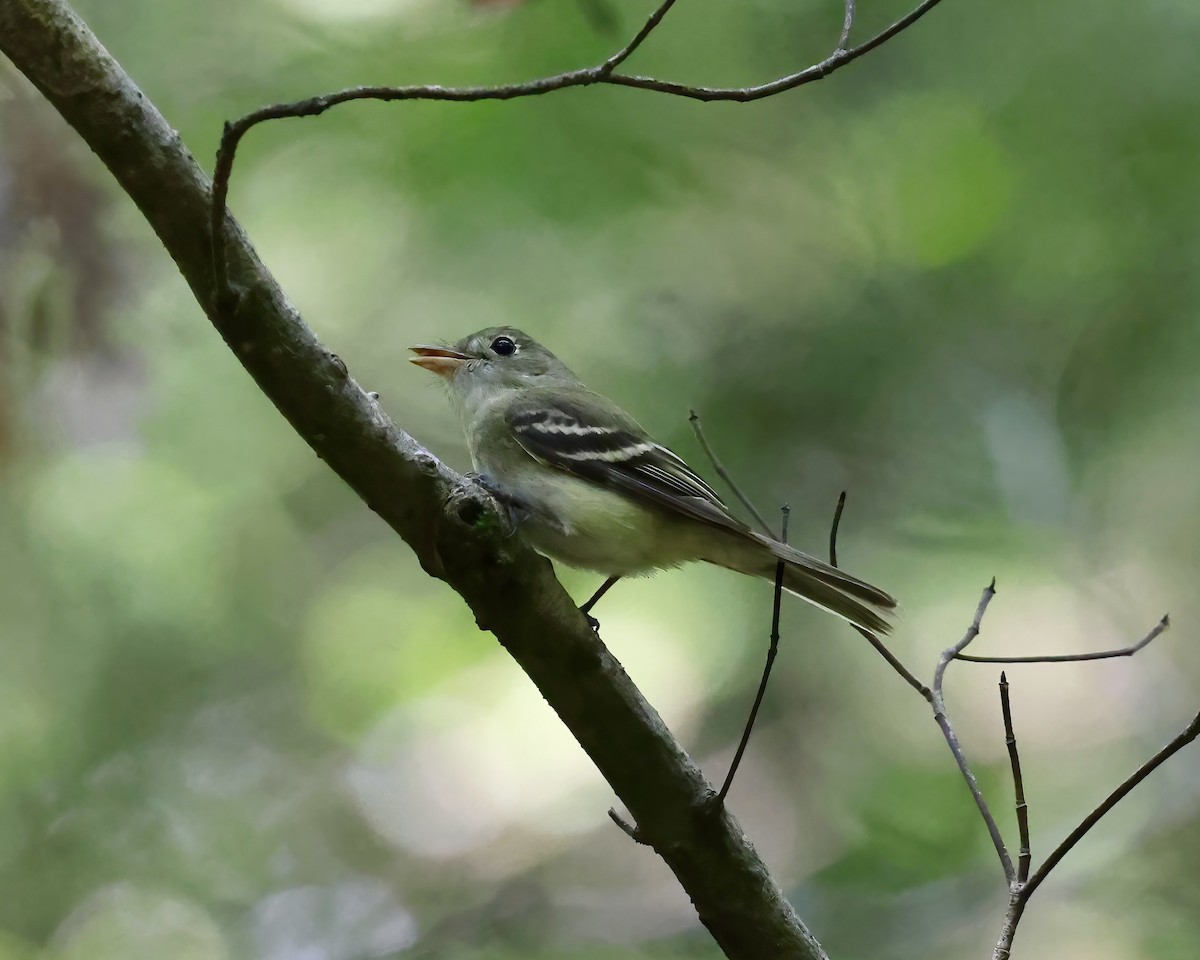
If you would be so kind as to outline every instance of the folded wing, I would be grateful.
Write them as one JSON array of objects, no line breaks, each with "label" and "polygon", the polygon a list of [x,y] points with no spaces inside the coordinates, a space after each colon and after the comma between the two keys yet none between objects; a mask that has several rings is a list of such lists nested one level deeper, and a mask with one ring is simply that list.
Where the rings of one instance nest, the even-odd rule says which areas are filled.
[{"label": "folded wing", "polygon": [[[876,632],[885,632],[888,626],[874,614],[854,604],[847,611],[824,595],[823,587],[889,611],[897,605],[891,595],[812,556],[758,534],[736,519],[713,489],[671,450],[652,440],[636,422],[607,399],[586,391],[572,395],[532,393],[528,400],[509,409],[508,424],[521,447],[535,459],[589,481],[734,534],[744,547],[734,554],[746,554],[737,564],[715,556],[710,560],[770,578],[776,561],[785,561],[800,580],[787,584],[793,592]],[[753,553],[753,569],[745,569]],[[806,590],[804,581],[814,585]]]},{"label": "folded wing", "polygon": [[631,496],[673,512],[740,533],[748,532],[746,526],[733,517],[714,490],[673,452],[649,438],[643,430],[622,411],[601,408],[602,398],[564,398],[560,396],[510,411],[509,424],[520,446],[536,459],[604,487],[620,490]]}]

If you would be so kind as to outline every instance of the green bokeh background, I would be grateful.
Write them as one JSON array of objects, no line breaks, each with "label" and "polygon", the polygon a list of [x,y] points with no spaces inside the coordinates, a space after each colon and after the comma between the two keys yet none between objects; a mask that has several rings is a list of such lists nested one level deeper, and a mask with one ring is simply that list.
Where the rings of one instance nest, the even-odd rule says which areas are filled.
[{"label": "green bokeh background", "polygon": [[[1193,713],[1200,698],[1200,484],[1200,58],[1200,8],[1191,2],[1014,4],[948,0],[906,35],[821,83],[753,105],[701,104],[622,89],[579,90],[513,103],[348,105],[319,118],[258,127],[241,150],[230,204],[309,323],[404,427],[460,469],[468,464],[440,389],[405,361],[407,345],[507,322],[527,329],[694,463],[703,463],[686,421],[696,407],[716,448],[758,504],[792,504],[794,541],[820,553],[838,491],[849,490],[840,559],[903,600],[894,650],[923,677],[967,625],[983,584],[1000,582],[977,652],[1074,652],[1132,642],[1169,609],[1176,627],[1136,660],[1010,669],[1037,858]],[[463,960],[707,960],[717,955],[666,868],[607,821],[611,793],[526,679],[462,606],[290,431],[215,336],[146,224],[63,122],[9,71],[0,122],[0,960],[365,960],[376,956]],[[775,682],[730,803],[780,882],[836,960],[989,957],[1006,899],[993,851],[925,706],[852,632],[798,604],[787,604]],[[486,4],[425,0],[79,0],[78,10],[201,158],[212,157],[223,121],[265,103],[359,83],[506,82],[599,61],[636,28],[648,5],[627,0]],[[1091,834],[1037,895],[1017,941],[1021,960],[1193,960],[1200,929],[1200,752],[1178,756]],[[720,571],[694,567],[621,586],[602,606],[605,639],[713,779],[723,776],[765,652],[770,590]],[[842,21],[835,2],[686,0],[629,64],[635,71],[699,83],[758,83],[824,57]],[[948,677],[950,707],[1009,838],[1016,844],[993,667],[959,664]],[[861,6],[860,37],[906,11],[892,1]],[[567,588],[585,597],[597,579],[565,570]]]}]

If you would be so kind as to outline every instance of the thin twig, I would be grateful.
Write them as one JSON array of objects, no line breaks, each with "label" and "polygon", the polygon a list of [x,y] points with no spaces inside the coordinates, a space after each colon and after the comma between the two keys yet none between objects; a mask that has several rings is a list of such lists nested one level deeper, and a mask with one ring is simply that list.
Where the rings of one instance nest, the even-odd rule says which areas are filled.
[{"label": "thin twig", "polygon": [[[928,687],[913,675],[878,637],[871,632],[853,623],[853,628],[874,647],[874,648],[905,681],[927,701],[932,701],[932,694]],[[842,491],[838,499],[830,529],[829,556],[831,566],[837,567],[837,540],[846,500],[846,492]]]},{"label": "thin twig", "polygon": [[1018,865],[1016,879],[1018,883],[1023,883],[1028,879],[1031,861],[1031,850],[1027,806],[1024,793],[1024,788],[1018,749],[1012,719],[1009,686],[1005,673],[1002,671],[999,685],[1002,713],[1005,732],[1005,741],[1009,757],[1013,780],[1016,816],[1019,836],[1019,846]]},{"label": "thin twig", "polygon": [[[785,565],[783,561],[779,561],[776,566],[771,629],[768,652],[754,701],[731,765],[717,798],[717,803],[723,803],[728,793],[749,741],[760,707],[765,695],[773,665],[777,655],[780,636],[779,629],[783,580]],[[787,543],[790,508],[787,504],[781,508],[781,542]]]},{"label": "thin twig", "polygon": [[910,686],[928,702],[932,702],[932,693],[929,687],[923,683],[909,671],[880,639],[873,633],[857,625],[852,625],[859,634],[864,637],[900,676]]},{"label": "thin twig", "polygon": [[948,664],[958,656],[979,634],[981,630],[982,619],[988,606],[996,593],[996,582],[994,577],[982,594],[971,624],[961,640],[954,646],[943,651],[935,670],[933,689],[936,694],[941,694],[944,679],[944,674]]},{"label": "thin twig", "polygon": [[855,47],[835,52],[824,60],[797,72],[760,85],[734,88],[693,86],[646,77],[612,74],[604,82],[675,95],[708,102],[717,101],[749,102],[776,95],[814,81],[822,79],[838,69],[884,44],[914,24],[937,5],[941,0],[925,0],[920,5],[865,42]]},{"label": "thin twig", "polygon": [[664,0],[651,15],[636,35],[620,50],[603,62],[598,75],[602,78],[610,74],[634,52],[657,26],[677,0]]},{"label": "thin twig", "polygon": [[[943,690],[946,668],[955,659],[983,662],[1062,662],[1132,656],[1150,643],[1170,626],[1166,616],[1141,640],[1129,647],[1099,653],[1066,656],[1002,658],[974,657],[962,653],[980,633],[983,616],[995,593],[994,578],[982,594],[970,627],[957,644],[943,652],[936,667],[932,689],[919,682],[875,636],[859,627],[855,628],[933,708],[934,717],[969,788],[1001,862],[1010,892],[1009,905],[993,955],[993,960],[1010,960],[1012,942],[1030,896],[1055,866],[1103,816],[1159,766],[1200,735],[1200,714],[1173,740],[1109,795],[1057,848],[1030,878],[1031,856],[1027,805],[1012,717],[1007,678],[1002,672],[1000,690],[1006,742],[1013,775],[1015,804],[1020,846],[1015,869],[1010,855],[946,712]],[[837,565],[837,536],[845,504],[844,492],[839,498],[830,533],[830,565]]]},{"label": "thin twig", "polygon": [[839,495],[832,520],[829,538],[829,564],[834,567],[838,567],[837,552],[837,540],[847,495],[844,489]]},{"label": "thin twig", "polygon": [[722,463],[709,443],[703,430],[699,415],[692,409],[689,413],[689,420],[696,438],[715,471],[742,505],[752,516],[766,535],[774,539],[776,535],[762,515],[750,500],[742,491]]},{"label": "thin twig", "polygon": [[995,656],[978,656],[962,654],[957,655],[956,659],[970,662],[1011,664],[1018,663],[1058,663],[1090,661],[1132,656],[1142,650],[1170,627],[1169,615],[1164,615],[1148,634],[1136,643],[1119,649],[1078,654],[1018,656],[1005,657]]},{"label": "thin twig", "polygon": [[836,49],[838,52],[847,49],[855,15],[855,0],[845,0],[845,9],[843,27]]},{"label": "thin twig", "polygon": [[821,79],[891,40],[931,11],[942,0],[924,0],[917,7],[865,42],[853,48],[835,50],[829,57],[798,72],[759,85],[733,88],[687,85],[651,77],[617,74],[613,69],[635,51],[658,24],[672,4],[663,2],[630,42],[611,57],[598,65],[513,84],[469,87],[446,87],[438,85],[382,86],[359,86],[287,103],[267,105],[225,125],[216,157],[212,184],[210,226],[215,294],[220,303],[229,300],[230,291],[225,232],[226,205],[231,174],[240,141],[251,128],[269,120],[320,115],[332,107],[358,100],[400,101],[413,100],[433,100],[453,102],[475,102],[485,100],[507,100],[541,95],[569,88],[605,84],[634,88],[708,102],[717,101],[748,102],[769,97]]},{"label": "thin twig", "polygon": [[935,669],[931,701],[935,719],[970,791],[991,838],[1004,871],[1006,882],[1011,884],[1015,876],[1012,860],[977,780],[972,771],[945,709],[943,687],[945,670],[949,663],[979,635],[982,619],[991,600],[995,595],[995,579],[983,591],[971,624],[963,637],[957,644],[943,652]]}]

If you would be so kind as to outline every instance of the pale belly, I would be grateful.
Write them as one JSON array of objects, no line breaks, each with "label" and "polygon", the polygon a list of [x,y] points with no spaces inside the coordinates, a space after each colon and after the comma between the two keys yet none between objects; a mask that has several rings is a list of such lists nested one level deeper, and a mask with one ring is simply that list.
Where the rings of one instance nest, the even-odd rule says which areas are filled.
[{"label": "pale belly", "polygon": [[701,553],[694,541],[694,526],[679,518],[563,472],[531,461],[514,469],[497,469],[498,465],[478,461],[475,466],[501,486],[531,503],[534,512],[521,520],[520,531],[537,550],[571,566],[614,576],[638,575],[699,559]]},{"label": "pale belly", "polygon": [[676,566],[698,558],[698,554],[681,540],[678,521],[657,511],[636,505],[618,495],[568,477],[571,484],[585,484],[585,489],[571,492],[568,513],[551,512],[557,523],[534,516],[522,524],[521,530],[536,549],[571,566],[615,576],[646,574],[658,569]]}]

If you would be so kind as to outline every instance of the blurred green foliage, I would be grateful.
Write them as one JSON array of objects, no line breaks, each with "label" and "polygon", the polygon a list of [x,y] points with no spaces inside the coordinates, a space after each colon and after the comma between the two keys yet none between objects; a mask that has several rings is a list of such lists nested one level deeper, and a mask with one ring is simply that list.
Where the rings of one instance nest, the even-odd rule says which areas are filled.
[{"label": "blurred green foliage", "polygon": [[[308,321],[406,428],[459,468],[467,463],[440,390],[405,363],[406,346],[505,322],[525,327],[699,466],[685,416],[696,407],[717,450],[759,505],[792,504],[794,540],[820,553],[838,490],[849,490],[841,562],[903,599],[895,650],[922,676],[965,627],[984,583],[1000,578],[980,649],[1067,652],[1129,643],[1169,609],[1178,627],[1133,661],[1010,669],[1037,858],[1196,709],[1200,442],[1200,163],[1200,7],[1183,2],[1018,5],[949,0],[904,36],[823,82],[755,105],[703,104],[609,88],[508,103],[357,105],[253,130],[239,155],[230,204]],[[533,689],[466,611],[291,433],[214,335],[136,210],[36,94],[6,73],[0,123],[0,960],[353,960],[389,956],[476,960],[716,957],[666,867],[611,828],[608,789]],[[731,803],[768,863],[835,958],[987,957],[1005,901],[994,854],[924,705],[849,632],[791,604],[775,681]],[[647,5],[627,0],[477,4],[398,0],[79,0],[79,11],[201,158],[212,157],[223,120],[269,102],[360,83],[500,83],[599,61],[639,24]],[[1074,853],[1034,901],[1017,943],[1024,960],[1192,960],[1200,933],[1200,759],[1192,751],[1156,775]],[[769,591],[699,567],[620,586],[601,607],[605,638],[714,780],[723,776],[760,667],[769,616]],[[708,84],[757,83],[825,56],[842,20],[840,3],[680,3],[629,66],[638,72]],[[993,669],[960,664],[949,675],[949,703],[1008,837],[1016,843]],[[860,11],[859,37],[905,12],[892,0]],[[563,581],[582,598],[596,579],[566,570]]]}]

